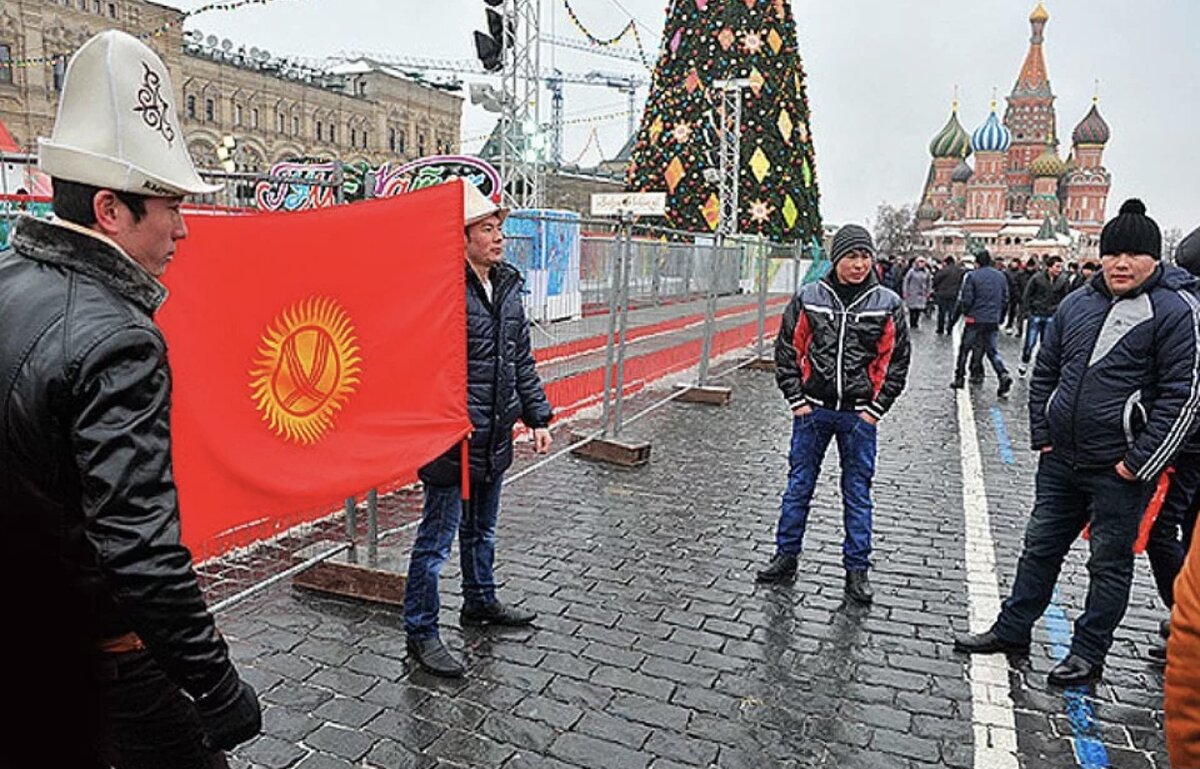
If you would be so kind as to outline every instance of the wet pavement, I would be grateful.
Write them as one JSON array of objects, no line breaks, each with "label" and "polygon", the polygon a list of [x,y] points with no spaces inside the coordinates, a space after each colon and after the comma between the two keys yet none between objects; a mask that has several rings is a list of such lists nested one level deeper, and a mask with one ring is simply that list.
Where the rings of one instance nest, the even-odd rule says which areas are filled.
[{"label": "wet pavement", "polygon": [[[1106,681],[1093,692],[1058,692],[1044,684],[1063,629],[1039,624],[1030,665],[1011,669],[1003,703],[980,703],[973,694],[967,660],[951,651],[953,634],[967,629],[969,613],[960,432],[950,377],[951,341],[924,328],[916,334],[910,388],[880,427],[873,579],[878,597],[871,608],[848,607],[842,599],[841,520],[833,447],[817,492],[798,579],[792,586],[758,586],[752,578],[773,552],[773,531],[785,475],[790,417],[769,373],[746,370],[730,376],[734,402],[726,408],[672,403],[630,426],[630,435],[653,441],[651,464],[631,471],[564,457],[512,484],[504,493],[496,565],[501,597],[540,612],[534,629],[485,631],[459,628],[457,555],[443,574],[443,636],[469,660],[469,678],[449,683],[415,670],[407,658],[400,611],[316,597],[282,585],[220,614],[218,620],[244,673],[265,702],[265,734],[235,752],[234,767],[437,767],[570,768],[979,767],[976,739],[994,707],[1012,710],[1015,749],[996,767],[1167,767],[1161,734],[1161,672],[1145,660],[1160,618],[1146,560],[1140,558],[1132,605],[1109,660]],[[971,393],[1002,597],[1010,583],[1032,494],[1033,458],[1027,450],[1023,381],[1000,403],[991,381]],[[1077,616],[1086,586],[1082,544],[1071,552],[1056,605],[1068,619]],[[1016,342],[1005,337],[1003,351],[1015,365]]]}]

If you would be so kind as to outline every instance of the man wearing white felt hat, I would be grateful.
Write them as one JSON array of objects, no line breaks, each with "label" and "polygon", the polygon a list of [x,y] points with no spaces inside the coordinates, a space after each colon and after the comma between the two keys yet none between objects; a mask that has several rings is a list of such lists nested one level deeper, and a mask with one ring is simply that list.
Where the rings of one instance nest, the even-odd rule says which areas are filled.
[{"label": "man wearing white felt hat", "polygon": [[[0,255],[0,514],[5,533],[0,546],[0,593],[8,625],[0,658],[8,660],[5,689],[19,706],[8,711],[0,744],[0,766],[223,767],[223,752],[259,733],[262,718],[254,690],[241,680],[202,597],[187,549],[180,543],[180,519],[171,463],[170,382],[165,342],[152,317],[167,295],[159,281],[187,229],[179,210],[184,196],[217,190],[200,179],[184,144],[167,67],[151,49],[123,32],[105,31],[86,42],[69,62],[53,136],[40,141],[40,166],[52,177],[54,220],[20,219],[10,251]],[[56,741],[30,739],[49,727],[60,731]]]}]

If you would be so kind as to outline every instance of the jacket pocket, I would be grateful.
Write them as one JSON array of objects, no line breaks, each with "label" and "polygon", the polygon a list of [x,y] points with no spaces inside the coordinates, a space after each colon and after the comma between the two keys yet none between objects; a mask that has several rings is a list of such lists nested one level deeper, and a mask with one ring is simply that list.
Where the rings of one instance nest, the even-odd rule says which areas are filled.
[{"label": "jacket pocket", "polygon": [[1048,423],[1050,418],[1050,413],[1052,405],[1059,391],[1057,387],[1051,392],[1044,408],[1044,415]]},{"label": "jacket pocket", "polygon": [[1125,435],[1127,446],[1132,446],[1138,435],[1144,428],[1147,421],[1146,412],[1141,403],[1141,390],[1133,392],[1126,400],[1123,409],[1122,424]]}]

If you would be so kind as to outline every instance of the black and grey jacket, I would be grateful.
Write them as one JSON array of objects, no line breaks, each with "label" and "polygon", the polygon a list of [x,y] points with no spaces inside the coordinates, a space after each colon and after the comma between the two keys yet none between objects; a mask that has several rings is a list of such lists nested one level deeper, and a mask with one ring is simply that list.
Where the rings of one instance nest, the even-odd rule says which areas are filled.
[{"label": "black and grey jacket", "polygon": [[1060,304],[1044,336],[1028,391],[1032,448],[1052,446],[1056,455],[1081,468],[1109,468],[1121,461],[1144,482],[1154,479],[1172,460],[1193,432],[1200,403],[1200,302],[1195,295],[1197,280],[1179,268],[1161,264],[1137,291],[1115,298],[1098,272],[1086,285],[1067,296]]},{"label": "black and grey jacket", "polygon": [[832,275],[802,287],[786,308],[775,346],[777,384],[793,410],[805,403],[837,410],[865,411],[878,419],[884,416],[905,387],[910,355],[910,344],[904,303],[896,293],[880,285],[872,272],[864,282],[860,292],[846,305],[832,286]]}]

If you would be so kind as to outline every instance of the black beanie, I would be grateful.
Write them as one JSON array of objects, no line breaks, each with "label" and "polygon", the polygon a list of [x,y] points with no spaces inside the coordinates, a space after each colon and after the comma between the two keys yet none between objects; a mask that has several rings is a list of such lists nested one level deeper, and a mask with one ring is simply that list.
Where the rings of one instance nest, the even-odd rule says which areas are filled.
[{"label": "black beanie", "polygon": [[835,234],[831,246],[831,262],[836,263],[839,259],[856,250],[862,250],[874,257],[876,252],[872,237],[868,231],[860,225],[848,224],[839,229]]},{"label": "black beanie", "polygon": [[1200,276],[1200,228],[1196,228],[1178,244],[1175,256],[1176,264],[1194,275]]},{"label": "black beanie", "polygon": [[1122,205],[1118,216],[1111,220],[1104,226],[1100,240],[1100,256],[1124,253],[1149,255],[1156,260],[1160,259],[1162,246],[1160,229],[1151,217],[1146,216],[1146,207],[1141,200],[1134,198],[1128,200]]}]

